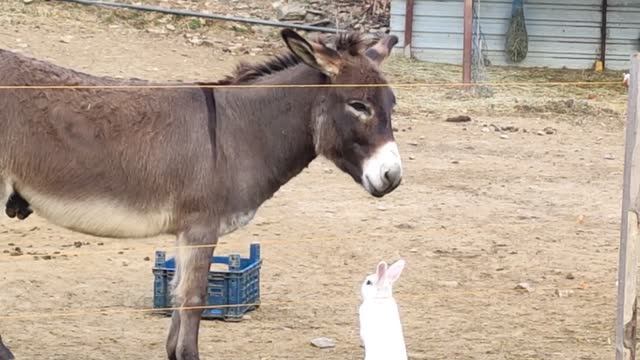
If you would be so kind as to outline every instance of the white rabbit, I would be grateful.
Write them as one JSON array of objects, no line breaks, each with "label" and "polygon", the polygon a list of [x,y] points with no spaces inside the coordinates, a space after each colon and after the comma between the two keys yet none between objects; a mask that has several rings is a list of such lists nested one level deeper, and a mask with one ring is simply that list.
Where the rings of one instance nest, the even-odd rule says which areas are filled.
[{"label": "white rabbit", "polygon": [[392,286],[399,277],[405,265],[405,261],[401,259],[388,267],[386,262],[382,261],[378,264],[376,273],[367,276],[361,287],[362,303],[359,310],[360,328],[360,334],[365,350],[365,360],[407,360],[407,356],[405,342],[397,304],[393,297]]}]

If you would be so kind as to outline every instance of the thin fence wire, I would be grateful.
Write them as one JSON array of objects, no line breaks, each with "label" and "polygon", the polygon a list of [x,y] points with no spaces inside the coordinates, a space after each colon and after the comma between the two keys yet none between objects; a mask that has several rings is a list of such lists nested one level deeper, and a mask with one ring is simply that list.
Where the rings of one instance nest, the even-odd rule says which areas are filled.
[{"label": "thin fence wire", "polygon": [[[94,314],[139,313],[146,313],[176,310],[203,309],[213,309],[231,307],[253,306],[257,304],[248,304],[220,305],[195,307],[150,308],[145,309],[108,307],[74,310],[62,312],[52,312],[44,311],[36,313],[11,313],[0,316],[0,320],[23,319],[45,317],[69,317]],[[426,290],[420,293],[403,293],[396,295],[400,299],[421,299],[437,297],[448,298],[453,294],[460,295],[466,295],[509,294],[520,292],[527,293],[531,290],[524,289],[487,287],[487,288],[476,287],[469,289],[460,284],[460,288],[451,288],[444,291]],[[559,291],[571,290],[575,292],[580,292],[584,294],[597,292],[597,294],[608,291],[615,292],[615,286],[614,282],[590,282],[586,279],[576,285],[566,286],[559,284],[549,287],[533,287],[532,292],[537,293],[549,293]],[[260,241],[261,244],[268,243],[286,245],[298,242],[323,242],[342,239],[339,236],[308,239],[298,241],[292,240],[282,240]],[[156,245],[147,247],[127,248],[120,248],[89,252],[79,252],[76,256],[80,255],[84,256],[125,251],[140,251],[144,249],[156,250]],[[293,305],[308,305],[314,302],[307,300],[301,302],[287,301],[280,301],[261,303],[260,306]],[[194,245],[174,246],[166,247],[169,249],[218,247],[222,244],[209,244],[207,245]],[[68,254],[66,259],[59,254],[58,259],[70,260],[74,259],[73,255]],[[19,257],[1,259],[3,263],[10,262]],[[25,256],[25,261],[37,261]],[[436,278],[433,283],[438,283]]]},{"label": "thin fence wire", "polygon": [[453,83],[431,83],[427,82],[372,84],[368,83],[356,84],[165,84],[133,85],[129,84],[125,85],[0,85],[0,90],[70,90],[93,89],[177,89],[210,88],[215,89],[220,88],[224,89],[279,88],[344,88],[359,87],[363,88],[376,87],[408,87],[412,88],[421,87],[465,87],[474,86],[513,87],[517,86],[524,87],[557,86],[601,86],[614,85],[623,86],[623,81],[580,81],[552,82],[481,82],[469,84],[452,82]]},{"label": "thin fence wire", "polygon": [[[307,299],[303,301],[285,300],[237,304],[219,305],[185,306],[154,308],[110,307],[82,308],[75,310],[51,312],[45,310],[37,312],[17,312],[0,315],[0,321],[21,320],[58,317],[74,317],[88,315],[127,314],[154,313],[161,313],[169,311],[218,309],[242,307],[265,306],[276,306],[283,305],[295,306],[326,305],[326,299],[312,300]],[[468,295],[480,295],[484,296],[497,294],[530,295],[537,293],[543,293],[548,294],[552,292],[569,290],[586,294],[595,293],[588,290],[606,290],[615,295],[616,285],[602,282],[589,285],[580,285],[569,287],[558,286],[550,287],[537,287],[532,290],[509,288],[496,288],[448,289],[444,291],[435,291],[429,290],[419,293],[402,292],[394,295],[397,301],[404,302],[437,298],[449,299],[453,296]],[[359,301],[355,296],[354,303]]]},{"label": "thin fence wire", "polygon": [[[27,262],[38,261],[51,261],[55,260],[70,261],[87,256],[101,255],[118,253],[118,255],[124,255],[124,251],[130,253],[154,252],[159,249],[159,245],[131,246],[126,245],[122,247],[105,249],[90,251],[75,251],[68,252],[62,249],[56,248],[53,253],[24,252],[28,249],[20,249],[21,255],[11,255],[11,250],[6,250],[10,253],[0,254],[0,264],[5,263]],[[314,236],[311,238],[304,238],[296,240],[284,239],[250,240],[249,243],[255,243],[273,245],[285,245],[311,243],[324,243],[339,240],[343,242],[344,238],[339,236]],[[177,251],[183,249],[213,248],[212,250],[218,247],[227,246],[227,242],[222,243],[194,245],[178,245],[162,247],[164,249]],[[588,255],[592,253],[587,250],[582,250],[574,249],[574,255]],[[43,255],[51,257],[50,259],[43,259]],[[363,239],[356,239],[353,241],[366,241]],[[471,256],[480,256],[475,253]]]}]

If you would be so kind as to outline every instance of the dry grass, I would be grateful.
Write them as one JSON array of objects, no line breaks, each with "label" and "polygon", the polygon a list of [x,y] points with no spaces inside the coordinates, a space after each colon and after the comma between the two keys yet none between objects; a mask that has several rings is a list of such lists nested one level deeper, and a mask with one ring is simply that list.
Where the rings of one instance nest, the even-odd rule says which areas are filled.
[{"label": "dry grass", "polygon": [[[533,114],[538,117],[572,121],[576,124],[583,124],[596,121],[607,127],[620,127],[623,123],[623,116],[626,106],[626,90],[622,85],[622,72],[610,71],[598,73],[588,70],[575,70],[542,68],[490,67],[487,75],[489,83],[509,83],[509,86],[490,86],[494,93],[493,97],[481,98],[471,95],[460,88],[445,85],[461,82],[462,70],[460,66],[424,62],[395,57],[384,67],[390,81],[397,84],[410,84],[419,83],[444,85],[406,88],[398,87],[396,91],[404,99],[403,104],[412,104],[398,111],[419,116],[450,116],[465,113],[480,115],[526,116]],[[560,85],[544,85],[550,82],[613,82],[617,83],[611,84]]]}]

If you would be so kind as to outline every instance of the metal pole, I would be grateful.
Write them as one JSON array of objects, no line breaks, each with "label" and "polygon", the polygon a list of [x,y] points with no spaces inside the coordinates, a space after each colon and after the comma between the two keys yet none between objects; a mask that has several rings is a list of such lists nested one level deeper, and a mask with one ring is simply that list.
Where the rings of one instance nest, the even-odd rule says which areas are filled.
[{"label": "metal pole", "polygon": [[601,49],[600,58],[602,65],[603,71],[606,67],[605,61],[606,61],[607,27],[607,22],[608,0],[602,0],[601,15]]},{"label": "metal pole", "polygon": [[412,55],[411,47],[412,47],[413,24],[414,16],[414,0],[406,0],[405,16],[405,20],[404,29],[405,27],[404,36],[404,57],[411,57]]},{"label": "metal pole", "polygon": [[[464,5],[464,32],[463,55],[463,84],[467,84],[467,85],[471,83],[471,66],[472,58],[471,60],[472,50],[472,40],[473,0],[465,0]],[[464,87],[468,89],[468,86]]]}]

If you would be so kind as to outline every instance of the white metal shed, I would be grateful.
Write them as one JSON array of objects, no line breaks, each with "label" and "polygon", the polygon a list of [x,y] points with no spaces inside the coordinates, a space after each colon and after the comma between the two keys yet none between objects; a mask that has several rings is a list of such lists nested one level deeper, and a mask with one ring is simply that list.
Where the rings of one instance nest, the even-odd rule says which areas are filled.
[{"label": "white metal shed", "polygon": [[[485,36],[491,62],[495,65],[507,65],[581,69],[592,68],[597,60],[603,60],[607,69],[624,70],[630,68],[630,54],[640,51],[640,0],[525,0],[525,14],[528,37],[528,55],[521,63],[511,64],[505,54],[505,38],[511,14],[512,0],[474,0],[479,2],[479,23]],[[465,0],[391,0],[391,33],[399,36],[398,50],[402,50],[409,41],[411,55],[419,60],[455,64],[463,64],[464,14]],[[413,12],[412,22],[408,25],[406,14]],[[603,45],[605,49],[604,59],[600,58]],[[602,33],[606,34],[603,42]]]}]

